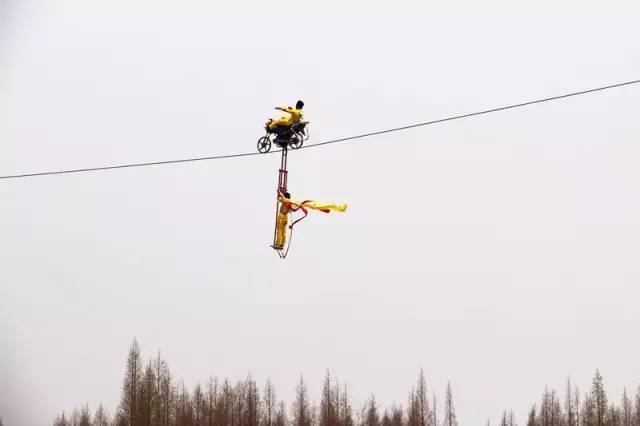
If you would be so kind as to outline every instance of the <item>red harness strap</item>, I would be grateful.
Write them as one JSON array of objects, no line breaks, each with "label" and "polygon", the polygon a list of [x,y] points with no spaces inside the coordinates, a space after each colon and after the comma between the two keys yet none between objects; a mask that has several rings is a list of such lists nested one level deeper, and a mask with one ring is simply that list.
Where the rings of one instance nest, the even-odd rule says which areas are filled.
[{"label": "red harness strap", "polygon": [[308,210],[304,207],[304,203],[305,203],[309,200],[307,200],[303,202],[303,203],[299,205],[291,203],[287,203],[290,207],[291,211],[303,210],[304,215],[293,222],[288,228],[293,229],[293,226],[308,216]]},{"label": "red harness strap", "polygon": [[[299,204],[289,203],[287,203],[292,211],[302,210],[304,214],[303,216],[299,218],[290,225],[289,228],[292,229],[294,225],[301,221],[302,220],[307,217],[309,211],[305,208],[305,204],[312,202],[312,200],[306,200]],[[327,209],[317,209],[320,211],[324,213],[328,213],[331,211]]]}]

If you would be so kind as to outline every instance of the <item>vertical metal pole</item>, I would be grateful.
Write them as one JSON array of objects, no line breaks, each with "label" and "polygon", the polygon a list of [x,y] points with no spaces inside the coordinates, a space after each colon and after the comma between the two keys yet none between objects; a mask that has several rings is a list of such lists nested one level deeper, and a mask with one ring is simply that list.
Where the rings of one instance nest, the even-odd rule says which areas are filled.
[{"label": "vertical metal pole", "polygon": [[286,147],[282,149],[281,162],[278,188],[280,192],[287,192],[287,178],[288,173],[287,168],[288,150]]},{"label": "vertical metal pole", "polygon": [[277,239],[277,235],[278,215],[280,204],[278,197],[280,193],[284,193],[287,192],[287,176],[288,178],[287,163],[288,151],[287,147],[283,147],[281,155],[281,163],[279,172],[277,193],[276,196],[276,204],[275,221],[274,232],[273,245],[275,246]]}]

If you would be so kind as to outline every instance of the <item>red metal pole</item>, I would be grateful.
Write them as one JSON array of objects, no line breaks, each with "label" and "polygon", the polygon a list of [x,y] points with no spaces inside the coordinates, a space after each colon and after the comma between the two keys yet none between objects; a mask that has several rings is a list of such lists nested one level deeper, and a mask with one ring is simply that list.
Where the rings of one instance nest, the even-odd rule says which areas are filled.
[{"label": "red metal pole", "polygon": [[279,172],[278,185],[276,197],[276,208],[275,221],[274,232],[273,245],[275,246],[277,239],[277,227],[278,215],[280,204],[278,197],[280,193],[287,193],[287,182],[288,178],[287,163],[287,157],[288,151],[286,147],[282,148],[281,160],[281,164]]}]

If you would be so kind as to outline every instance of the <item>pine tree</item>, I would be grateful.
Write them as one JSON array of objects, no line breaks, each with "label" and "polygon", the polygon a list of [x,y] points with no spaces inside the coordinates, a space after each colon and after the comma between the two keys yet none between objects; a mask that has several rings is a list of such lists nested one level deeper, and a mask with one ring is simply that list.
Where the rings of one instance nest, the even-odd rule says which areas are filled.
[{"label": "pine tree", "polygon": [[311,422],[311,426],[319,426],[319,409],[314,400],[312,404],[311,403],[310,414]]},{"label": "pine tree", "polygon": [[385,409],[382,417],[380,421],[380,426],[391,426],[392,424],[391,416],[388,409]]},{"label": "pine tree", "polygon": [[432,415],[432,420],[431,425],[434,426],[438,426],[437,411],[437,400],[435,391],[434,389],[433,396]]},{"label": "pine tree", "polygon": [[605,426],[607,418],[607,412],[608,406],[606,392],[604,389],[602,377],[597,369],[592,382],[591,397],[594,405],[596,420],[596,426]]},{"label": "pine tree", "polygon": [[639,385],[636,391],[635,397],[634,400],[634,417],[633,415],[634,421],[633,426],[640,426],[640,385]]},{"label": "pine tree", "polygon": [[206,416],[206,409],[207,405],[205,399],[205,395],[199,382],[195,387],[193,393],[192,402],[194,421],[195,426],[200,426],[204,423]]},{"label": "pine tree", "polygon": [[580,393],[577,387],[578,386],[574,386],[574,407],[576,420],[575,422],[575,426],[579,426],[581,425],[580,420]]},{"label": "pine tree", "polygon": [[457,426],[458,424],[456,417],[454,404],[453,401],[452,390],[450,384],[451,383],[447,383],[447,387],[445,399],[445,403],[444,426]]},{"label": "pine tree", "polygon": [[626,387],[625,387],[623,391],[620,413],[621,415],[621,422],[622,426],[634,426],[632,422],[633,422],[633,413],[631,399],[628,397]]},{"label": "pine tree", "polygon": [[576,422],[575,421],[575,415],[573,399],[571,378],[569,377],[567,380],[566,392],[565,403],[565,409],[567,420],[567,426],[575,426]]},{"label": "pine tree", "polygon": [[137,419],[137,412],[138,392],[141,380],[142,362],[139,345],[136,339],[134,338],[127,357],[127,366],[122,387],[122,393],[118,417],[118,425],[138,426]]},{"label": "pine tree", "polygon": [[281,401],[278,409],[276,415],[274,426],[285,426],[289,423],[288,420],[286,413],[285,406],[285,402]]},{"label": "pine tree", "polygon": [[220,424],[225,425],[233,425],[233,414],[234,398],[233,389],[228,379],[225,379],[223,383],[222,389],[221,402],[219,412],[219,418]]},{"label": "pine tree", "polygon": [[92,426],[92,421],[88,406],[88,405],[84,404],[86,405],[81,409],[78,423],[78,426]]},{"label": "pine tree", "polygon": [[531,408],[528,415],[527,426],[538,426],[537,418],[536,413],[536,405],[534,404]]},{"label": "pine tree", "polygon": [[320,405],[319,420],[320,426],[337,426],[337,421],[336,408],[334,396],[334,390],[331,379],[330,373],[327,369],[323,386]]},{"label": "pine tree", "polygon": [[420,422],[419,405],[417,401],[415,389],[413,387],[409,393],[408,399],[407,422],[407,426],[419,426]]},{"label": "pine tree", "polygon": [[502,415],[502,417],[500,422],[500,426],[509,426],[508,422],[507,411],[505,410]]},{"label": "pine tree", "polygon": [[546,386],[544,391],[540,407],[539,421],[541,426],[552,426],[551,418],[552,404],[551,398],[551,394]]},{"label": "pine tree", "polygon": [[335,419],[336,425],[341,426],[341,420],[342,416],[341,409],[341,393],[339,381],[336,378],[333,392],[332,398],[335,411]]},{"label": "pine tree", "polygon": [[138,416],[138,424],[145,426],[151,426],[153,421],[154,411],[158,394],[156,383],[155,371],[150,361],[144,369],[138,393],[138,400],[137,404]]},{"label": "pine tree", "polygon": [[210,376],[208,381],[207,388],[207,407],[208,405],[207,413],[206,426],[213,426],[216,422],[216,418],[218,399],[218,382],[216,377]]},{"label": "pine tree", "polygon": [[75,407],[70,418],[70,422],[72,426],[79,426],[80,420],[80,411],[76,408]]},{"label": "pine tree", "polygon": [[263,393],[263,399],[264,415],[263,424],[266,426],[273,426],[276,416],[276,395],[275,390],[270,378],[267,378]]},{"label": "pine tree", "polygon": [[415,396],[417,405],[418,415],[418,426],[427,426],[430,415],[429,405],[428,400],[426,379],[425,378],[423,369],[421,367],[417,383]]},{"label": "pine tree", "polygon": [[364,419],[364,426],[380,426],[380,420],[378,411],[378,407],[373,394],[366,403],[366,407]]},{"label": "pine tree", "polygon": [[340,415],[339,422],[340,426],[354,426],[355,424],[353,417],[353,410],[347,387],[345,383],[343,391],[340,397],[340,409],[339,411]]},{"label": "pine tree", "polygon": [[555,390],[550,391],[545,386],[545,391],[542,397],[539,414],[537,420],[540,426],[564,426],[564,416],[559,398]]},{"label": "pine tree", "polygon": [[244,388],[245,383],[241,381],[238,381],[234,389],[234,394],[232,414],[232,425],[239,426],[243,426],[243,421],[245,417],[245,406],[244,402],[245,394]]},{"label": "pine tree", "polygon": [[551,397],[551,421],[553,426],[563,426],[563,421],[564,421],[562,409],[560,399],[555,390],[552,390]]},{"label": "pine tree", "polygon": [[391,409],[391,426],[403,426],[404,424],[404,417],[403,410],[402,406],[397,406],[393,405]]},{"label": "pine tree", "polygon": [[406,422],[407,426],[418,426],[418,420],[417,405],[415,395],[415,388],[412,388],[409,392],[407,402],[407,417]]},{"label": "pine tree", "polygon": [[257,426],[259,421],[260,400],[257,385],[255,381],[249,373],[244,385],[245,393],[246,421],[245,425],[252,426]]},{"label": "pine tree", "polygon": [[175,392],[177,396],[175,411],[176,421],[178,425],[185,426],[190,426],[194,423],[192,406],[191,399],[190,395],[183,382],[180,381]]},{"label": "pine tree", "polygon": [[153,407],[152,409],[153,413],[152,422],[153,426],[168,426],[170,422],[172,395],[172,378],[167,363],[162,358],[160,351],[156,358],[151,360],[150,363],[154,374],[147,373],[147,379],[153,377],[156,382],[152,385],[147,382],[147,388],[152,389],[153,397],[150,403]]},{"label": "pine tree", "polygon": [[582,419],[581,426],[597,426],[597,419],[595,411],[595,407],[593,402],[592,395],[586,394],[583,404],[582,411],[582,416],[581,414]]},{"label": "pine tree", "polygon": [[[69,424],[64,411],[63,412],[61,416],[57,416],[55,420],[54,421],[53,426],[68,426]],[[4,426],[1,422],[0,425],[0,426]]]},{"label": "pine tree", "polygon": [[309,404],[307,393],[307,388],[302,375],[299,382],[296,387],[295,401],[292,408],[293,426],[311,426],[311,411]]},{"label": "pine tree", "polygon": [[618,408],[612,403],[609,408],[607,414],[607,426],[622,426],[622,417],[620,409]]},{"label": "pine tree", "polygon": [[109,419],[108,415],[104,409],[103,405],[101,404],[100,404],[97,409],[94,415],[93,426],[108,426],[110,422]]}]

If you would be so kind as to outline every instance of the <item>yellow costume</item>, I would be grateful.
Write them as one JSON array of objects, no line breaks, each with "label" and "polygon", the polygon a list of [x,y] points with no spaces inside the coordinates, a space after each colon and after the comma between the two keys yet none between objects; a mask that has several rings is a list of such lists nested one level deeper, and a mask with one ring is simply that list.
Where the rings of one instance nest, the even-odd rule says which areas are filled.
[{"label": "yellow costume", "polygon": [[286,239],[286,229],[288,222],[288,216],[291,209],[289,205],[285,203],[281,204],[277,218],[277,223],[276,240],[274,248],[279,249],[283,249]]},{"label": "yellow costume", "polygon": [[279,126],[289,127],[302,121],[303,117],[302,110],[291,107],[282,108],[282,107],[275,108],[284,112],[288,113],[288,115],[285,115],[276,120],[270,119],[268,126],[269,130],[273,130]]}]

